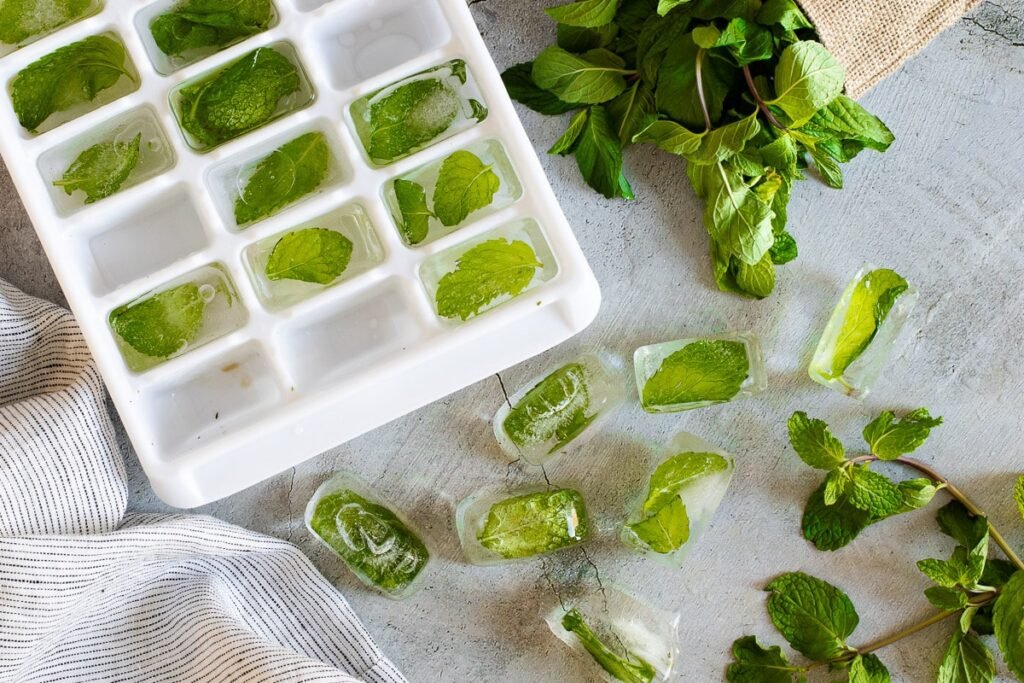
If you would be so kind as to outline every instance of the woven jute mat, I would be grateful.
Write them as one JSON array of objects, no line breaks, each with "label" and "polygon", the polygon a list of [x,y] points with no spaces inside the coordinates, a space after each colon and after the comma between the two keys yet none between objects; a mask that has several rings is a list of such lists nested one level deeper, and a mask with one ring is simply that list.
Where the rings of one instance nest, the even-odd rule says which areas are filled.
[{"label": "woven jute mat", "polygon": [[820,40],[847,69],[846,89],[849,96],[857,98],[883,78],[899,67],[901,63],[920,50],[931,40],[980,3],[978,0],[797,0],[819,33]]}]

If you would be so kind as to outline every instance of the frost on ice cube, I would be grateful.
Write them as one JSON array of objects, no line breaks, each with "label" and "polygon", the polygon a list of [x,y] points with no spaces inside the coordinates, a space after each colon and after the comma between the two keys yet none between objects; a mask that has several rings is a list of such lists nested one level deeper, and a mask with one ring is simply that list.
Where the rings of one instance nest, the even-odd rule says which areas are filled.
[{"label": "frost on ice cube", "polygon": [[621,531],[621,538],[626,544],[671,566],[678,567],[708,525],[721,502],[733,476],[734,464],[732,456],[697,436],[683,432],[674,437],[663,452],[663,456],[651,473],[646,493],[633,506]]},{"label": "frost on ice cube", "polygon": [[248,316],[225,269],[219,264],[211,264],[191,272],[165,285],[113,310],[109,315],[108,322],[127,365],[133,371],[140,372],[156,366],[236,330],[246,323]]},{"label": "frost on ice cube", "polygon": [[494,418],[495,435],[503,450],[513,458],[522,457],[526,462],[537,465],[544,463],[571,445],[577,447],[596,432],[600,421],[612,412],[625,398],[626,378],[622,360],[609,354],[588,353],[529,383],[511,397],[498,411]]},{"label": "frost on ice cube", "polygon": [[544,618],[553,634],[591,664],[594,673],[610,683],[649,683],[669,680],[675,671],[678,654],[678,630],[679,615],[656,609],[616,589],[607,586],[603,589],[571,604],[557,605]]},{"label": "frost on ice cube", "polygon": [[500,564],[560,550],[583,542],[588,537],[590,525],[582,495],[573,489],[527,488],[512,492],[496,489],[485,489],[470,496],[460,503],[456,512],[456,523],[461,543],[467,559],[473,564],[486,565]]},{"label": "frost on ice cube", "polygon": [[865,265],[855,275],[847,286],[820,339],[809,368],[809,375],[815,381],[836,391],[861,399],[867,395],[881,374],[918,299],[918,290],[895,271]]},{"label": "frost on ice cube", "polygon": [[689,410],[727,402],[738,396],[751,396],[765,390],[767,382],[762,353],[757,339],[752,333],[744,332],[738,334],[704,338],[689,338],[641,347],[633,354],[637,386],[643,409],[651,413],[665,413]]},{"label": "frost on ice cube", "polygon": [[350,110],[357,134],[372,162],[382,166],[407,156],[429,145],[453,135],[472,126],[486,118],[487,112],[478,88],[465,62],[457,59],[398,81],[353,103]]},{"label": "frost on ice cube", "polygon": [[413,593],[420,585],[431,555],[420,537],[406,520],[381,501],[356,477],[347,473],[339,473],[319,487],[307,506],[305,517],[307,526],[314,535],[341,558],[352,572],[364,583],[393,598],[404,598]]}]

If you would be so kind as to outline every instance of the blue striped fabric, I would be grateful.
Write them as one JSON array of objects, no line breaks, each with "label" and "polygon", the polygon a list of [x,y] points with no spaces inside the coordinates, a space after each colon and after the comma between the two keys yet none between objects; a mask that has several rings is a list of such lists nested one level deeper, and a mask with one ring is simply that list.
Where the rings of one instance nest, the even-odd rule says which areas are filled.
[{"label": "blue striped fabric", "polygon": [[0,682],[34,683],[66,681],[142,682],[329,682],[404,683],[404,677],[382,654],[344,599],[293,545],[200,515],[125,515],[127,481],[107,414],[103,386],[72,316],[64,310],[26,295],[0,280]]}]

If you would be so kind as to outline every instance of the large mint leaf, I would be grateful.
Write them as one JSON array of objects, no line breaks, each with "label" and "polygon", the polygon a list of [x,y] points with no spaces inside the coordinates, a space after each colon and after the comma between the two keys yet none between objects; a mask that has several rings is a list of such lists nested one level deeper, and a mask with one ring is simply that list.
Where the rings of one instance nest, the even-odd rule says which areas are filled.
[{"label": "large mint leaf", "polygon": [[579,27],[593,28],[609,24],[615,17],[619,0],[579,0],[568,4],[546,8],[545,12],[553,19],[561,24]]},{"label": "large mint leaf", "polygon": [[908,282],[894,271],[887,269],[877,269],[864,275],[856,285],[851,295],[843,322],[835,343],[830,378],[835,379],[842,376],[845,371],[865,350],[874,338],[878,329],[888,315],[897,298],[908,289]]},{"label": "large mint leaf", "polygon": [[930,434],[931,429],[942,424],[942,417],[932,418],[926,408],[920,408],[905,415],[902,420],[897,420],[893,411],[885,411],[863,429],[863,436],[873,454],[884,460],[891,460],[914,451],[923,444]]},{"label": "large mint leaf", "polygon": [[477,535],[477,539],[483,547],[506,559],[524,558],[577,544],[585,540],[589,532],[588,520],[582,496],[578,492],[568,489],[557,489],[511,497],[496,503],[490,508],[483,527]]},{"label": "large mint leaf", "polygon": [[287,142],[259,161],[234,203],[234,214],[237,225],[242,226],[271,216],[315,191],[322,185],[329,173],[331,154],[326,138],[322,132],[310,132]]},{"label": "large mint leaf", "polygon": [[845,80],[845,69],[821,44],[814,41],[801,41],[786,47],[779,58],[775,71],[775,84],[776,98],[771,102],[780,108],[798,125],[810,119],[818,110],[827,105],[842,91]]},{"label": "large mint leaf", "polygon": [[821,580],[803,573],[797,572],[780,575],[765,588],[770,594],[768,600],[768,611],[774,625],[793,647],[813,661],[826,661],[850,652],[845,641],[857,626],[859,619],[852,602],[841,590]]},{"label": "large mint leaf", "polygon": [[704,99],[712,125],[716,124],[722,116],[725,100],[736,77],[735,67],[722,60],[714,59],[695,43],[691,35],[684,35],[669,46],[657,72],[656,103],[657,109],[686,126],[703,129],[707,127],[696,84],[698,63],[700,67]]},{"label": "large mint leaf", "polygon": [[1024,680],[1024,571],[1018,571],[1007,582],[995,604],[993,612],[993,625],[998,643],[1007,667],[1020,679]]},{"label": "large mint leaf", "polygon": [[433,196],[434,214],[446,227],[456,226],[466,219],[470,214],[491,204],[494,194],[500,189],[500,180],[490,165],[486,165],[475,154],[461,149],[445,158],[440,168]]},{"label": "large mint leaf", "polygon": [[615,54],[605,49],[591,50],[581,56],[575,55],[553,44],[541,52],[533,62],[532,78],[540,88],[550,91],[561,100],[570,103],[597,104],[611,100],[626,89],[625,75],[632,72],[625,68],[625,62]]},{"label": "large mint leaf", "polygon": [[110,196],[119,190],[137,166],[141,149],[141,132],[130,142],[125,143],[112,140],[98,143],[86,149],[78,155],[60,179],[54,182],[54,186],[62,188],[69,196],[76,191],[82,191],[86,196],[85,203],[90,204]]},{"label": "large mint leaf", "polygon": [[151,33],[159,49],[166,55],[177,56],[190,51],[205,48],[220,48],[267,29],[274,15],[271,0],[179,0],[169,11],[159,15],[150,24]]},{"label": "large mint leaf", "polygon": [[532,77],[533,63],[527,62],[512,66],[501,74],[502,79],[511,98],[516,101],[539,113],[549,115],[558,115],[580,107],[575,103],[567,103],[560,100],[553,94],[537,86]]},{"label": "large mint leaf", "polygon": [[718,453],[684,452],[670,457],[660,463],[651,476],[647,496],[642,506],[645,515],[659,509],[678,497],[681,489],[701,478],[720,472],[726,471],[729,467],[729,461]]},{"label": "large mint leaf", "polygon": [[580,363],[570,363],[551,373],[532,388],[512,406],[502,423],[503,429],[513,443],[520,448],[556,440],[551,452],[561,449],[582,432],[591,422],[596,414],[589,414],[590,396],[586,366]]},{"label": "large mint leaf", "polygon": [[354,245],[350,239],[336,231],[315,227],[296,230],[288,233],[277,242],[272,250],[265,268],[265,272],[269,280],[294,280],[325,285],[332,283],[344,272],[350,261]]},{"label": "large mint leaf", "polygon": [[51,32],[82,17],[90,10],[91,0],[60,0],[56,2],[52,0],[4,0],[0,5],[0,42],[9,45],[18,45],[31,39]]},{"label": "large mint leaf", "polygon": [[190,282],[160,292],[135,303],[131,303],[114,310],[109,317],[111,327],[125,343],[143,355],[155,358],[166,358],[176,353],[195,339],[202,324],[206,304],[197,285]]},{"label": "large mint leaf", "polygon": [[736,122],[701,133],[695,133],[674,121],[662,120],[651,122],[634,137],[636,142],[652,142],[664,151],[683,156],[690,162],[696,164],[713,164],[730,158],[742,151],[749,140],[756,136],[760,128],[756,116],[750,116]]},{"label": "large mint leaf", "polygon": [[994,680],[996,670],[994,658],[988,649],[974,633],[965,633],[960,629],[954,629],[953,635],[938,672],[936,683],[989,683]]},{"label": "large mint leaf", "polygon": [[439,282],[436,297],[438,314],[443,317],[465,320],[477,314],[484,308],[503,295],[516,296],[530,284],[538,268],[542,267],[530,245],[520,240],[511,241],[502,238],[486,241],[471,248],[459,257],[456,269],[443,276]]},{"label": "large mint leaf", "polygon": [[460,96],[447,81],[434,77],[414,80],[403,84],[373,102],[370,106],[368,152],[371,158],[378,163],[387,163],[412,152],[447,131],[460,112]]},{"label": "large mint leaf", "polygon": [[703,179],[706,202],[704,217],[705,226],[712,238],[727,249],[731,255],[748,264],[758,264],[774,243],[772,220],[774,216],[771,206],[760,199],[747,185],[741,175],[719,163],[707,166]]},{"label": "large mint leaf", "polygon": [[749,373],[749,364],[744,346],[741,342],[726,340],[702,340],[690,343],[666,357],[658,369],[645,383],[642,393],[643,406],[669,406],[697,402],[727,402],[738,394]]},{"label": "large mint leaf", "polygon": [[866,511],[876,518],[883,518],[895,514],[903,506],[904,496],[898,486],[885,476],[868,469],[867,465],[857,465],[850,469],[849,501],[856,507]]},{"label": "large mint leaf", "polygon": [[793,683],[795,675],[799,675],[798,681],[804,680],[801,669],[790,664],[780,647],[776,646],[765,648],[759,644],[754,636],[746,636],[735,641],[732,648],[733,662],[727,667],[726,678],[729,683]]},{"label": "large mint leaf", "polygon": [[799,456],[804,462],[812,467],[825,470],[831,470],[841,465],[846,461],[845,450],[841,442],[830,431],[827,424],[822,420],[809,418],[807,414],[801,411],[796,411],[790,418],[788,422],[788,430],[790,443]]},{"label": "large mint leaf", "polygon": [[622,171],[623,162],[621,145],[611,125],[610,117],[604,107],[596,106],[590,108],[582,129],[576,139],[574,148],[577,164],[587,183],[594,189],[609,198],[618,197],[630,200],[634,198],[633,191]]}]

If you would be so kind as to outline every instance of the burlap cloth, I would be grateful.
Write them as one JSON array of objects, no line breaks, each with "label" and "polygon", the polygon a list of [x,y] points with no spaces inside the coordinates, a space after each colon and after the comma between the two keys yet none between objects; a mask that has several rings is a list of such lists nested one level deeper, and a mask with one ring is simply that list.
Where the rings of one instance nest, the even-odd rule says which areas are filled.
[{"label": "burlap cloth", "polygon": [[905,60],[920,50],[937,35],[979,4],[979,0],[805,0],[798,0],[820,37],[821,41],[847,69],[846,87],[848,95],[857,98],[900,65]]}]

